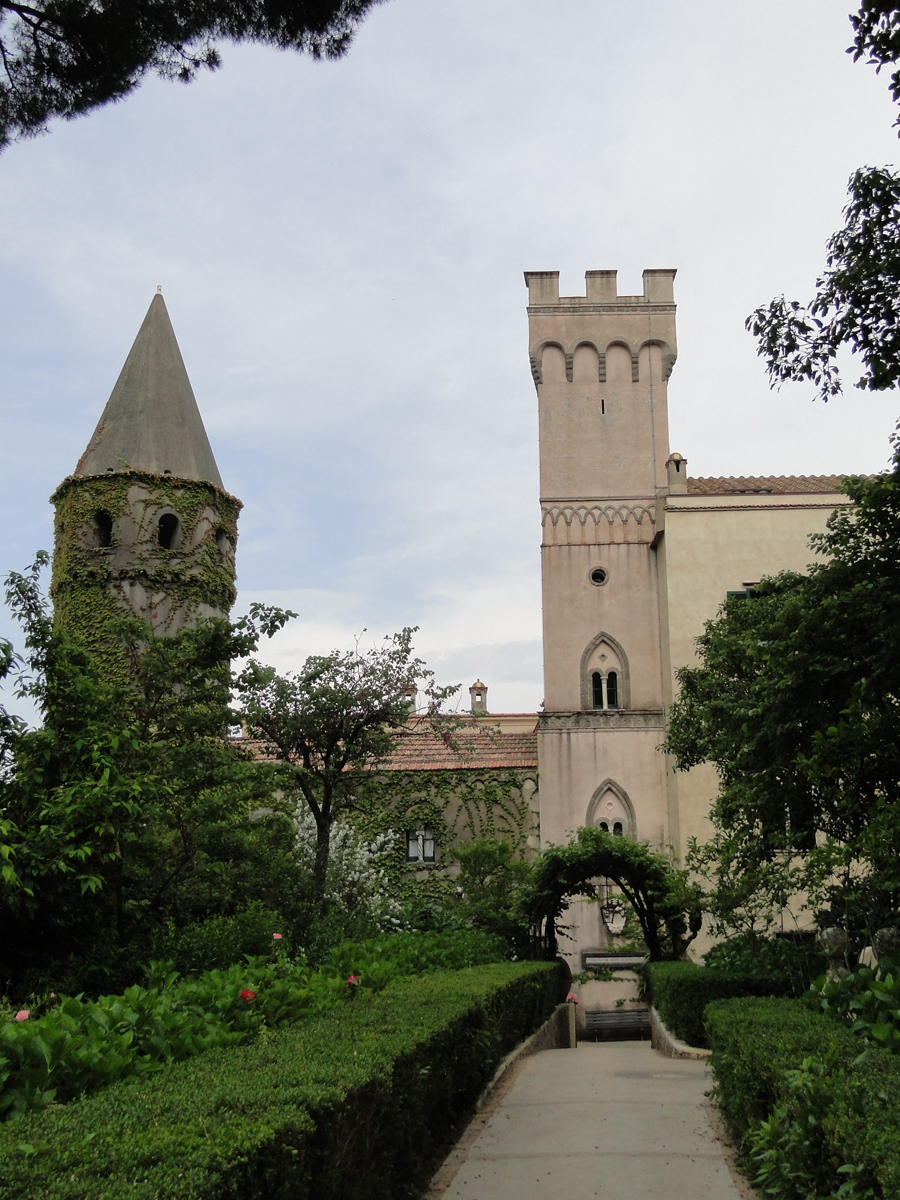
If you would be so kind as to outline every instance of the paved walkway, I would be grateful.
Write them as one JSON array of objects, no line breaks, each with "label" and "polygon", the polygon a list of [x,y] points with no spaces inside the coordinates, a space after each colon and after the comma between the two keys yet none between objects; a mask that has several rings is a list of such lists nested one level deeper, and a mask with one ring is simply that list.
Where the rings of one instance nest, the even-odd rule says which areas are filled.
[{"label": "paved walkway", "polygon": [[712,1127],[704,1093],[710,1085],[704,1062],[664,1058],[645,1042],[582,1043],[576,1050],[546,1050],[522,1062],[509,1088],[481,1119],[477,1118],[441,1172],[440,1184],[429,1195],[449,1200],[740,1200],[751,1193],[735,1184],[722,1147]]}]

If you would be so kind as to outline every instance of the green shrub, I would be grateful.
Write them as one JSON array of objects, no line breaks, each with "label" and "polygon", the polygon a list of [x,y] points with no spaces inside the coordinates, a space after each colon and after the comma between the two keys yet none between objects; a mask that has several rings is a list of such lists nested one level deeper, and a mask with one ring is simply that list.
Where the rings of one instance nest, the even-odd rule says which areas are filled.
[{"label": "green shrub", "polygon": [[816,939],[812,936],[774,937],[745,932],[716,944],[704,956],[704,965],[717,970],[749,975],[779,976],[789,983],[795,996],[799,996],[808,990],[814,980],[826,971],[827,959]]},{"label": "green shrub", "polygon": [[847,1028],[793,1000],[746,998],[713,1003],[706,1009],[706,1024],[713,1052],[712,1065],[720,1108],[736,1136],[757,1185],[778,1200],[805,1200],[809,1197],[893,1200],[900,1194],[900,1059],[877,1048],[860,1054],[860,1043]]},{"label": "green shrub", "polygon": [[545,1020],[559,999],[560,977],[556,963],[506,963],[397,980],[379,994],[360,994],[352,1004],[237,1048],[172,1065],[148,1078],[123,1081],[67,1106],[15,1118],[0,1129],[0,1193],[9,1200],[139,1200],[288,1197],[306,1200],[405,1200],[418,1195],[432,1168],[435,1149],[478,1095],[504,1054]]},{"label": "green shrub", "polygon": [[[357,991],[380,990],[397,977],[438,970],[457,969],[499,960],[507,951],[504,941],[483,931],[465,930],[450,934],[403,933],[337,947],[316,971],[279,953],[275,960],[248,956],[243,963],[181,979],[169,964],[153,964],[146,987],[133,986],[120,995],[106,995],[93,1002],[82,997],[55,997],[43,1006],[25,1009],[26,1018],[17,1020],[12,1010],[0,1015],[0,1115],[60,1103],[126,1076],[146,1075],[166,1063],[248,1041],[263,1029],[275,1029],[333,1008],[352,998]],[[271,946],[271,928],[264,930]]]},{"label": "green shrub", "polygon": [[[353,987],[333,968],[312,972],[301,963],[271,962],[258,958],[229,968],[183,979],[166,970],[170,964],[156,964],[145,989],[136,985],[119,995],[101,996],[96,1002],[78,997],[55,997],[44,1011],[23,1010],[18,1019],[10,1014],[0,1025],[0,1114],[64,1102],[123,1077],[151,1073],[170,1060],[180,1060],[249,1040],[263,1028],[274,1028],[332,1008],[352,997]],[[374,981],[377,988],[387,979]]]},{"label": "green shrub", "polygon": [[226,968],[249,957],[269,955],[273,946],[273,934],[282,930],[283,922],[279,914],[255,901],[230,916],[216,916],[192,923],[180,929],[159,937],[154,948],[154,958],[163,961],[171,961],[182,975],[195,975],[209,970]]},{"label": "green shrub", "polygon": [[712,1064],[719,1106],[725,1118],[743,1145],[750,1129],[769,1116],[782,1094],[785,1072],[799,1067],[806,1058],[815,1057],[825,1061],[857,1056],[861,1047],[850,1033],[834,1022],[791,999],[740,998],[711,1003],[705,1012],[706,1028],[710,1047],[713,1051]]},{"label": "green shrub", "polygon": [[686,962],[646,963],[644,968],[645,992],[666,1026],[677,1037],[693,1046],[704,1047],[708,1045],[703,1016],[706,1005],[715,1000],[746,996],[781,996],[793,992],[790,980],[784,977],[716,970]]},{"label": "green shrub", "polygon": [[507,942],[499,935],[480,929],[462,928],[433,932],[408,931],[388,934],[358,943],[348,942],[334,948],[325,956],[325,963],[335,967],[344,977],[351,973],[366,975],[370,981],[379,976],[385,963],[392,965],[394,975],[408,975],[439,970],[454,970],[506,960],[511,955]]},{"label": "green shrub", "polygon": [[848,1025],[857,1035],[895,1053],[900,1053],[900,966],[888,957],[883,957],[875,969],[865,966],[860,966],[840,980],[828,981],[824,975],[814,982],[811,992],[818,996],[821,1010]]}]

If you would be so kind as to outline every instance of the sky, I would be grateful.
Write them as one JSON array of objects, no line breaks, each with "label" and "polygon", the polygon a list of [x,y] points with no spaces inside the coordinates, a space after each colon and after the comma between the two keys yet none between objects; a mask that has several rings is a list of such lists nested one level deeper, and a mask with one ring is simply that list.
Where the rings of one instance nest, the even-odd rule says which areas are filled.
[{"label": "sky", "polygon": [[[562,294],[583,294],[585,269],[618,268],[619,293],[640,292],[643,268],[676,267],[679,358],[669,386],[670,441],[694,475],[872,472],[885,468],[898,397],[853,389],[823,406],[800,384],[771,392],[744,318],[775,295],[808,299],[845,201],[852,169],[897,161],[897,134],[885,76],[850,58],[849,0],[389,0],[366,19],[348,56],[330,64],[259,46],[223,46],[224,67],[188,86],[150,78],[127,100],[6,150],[0,164],[0,571],[21,570],[52,541],[51,492],[73,469],[96,424],[157,286],[161,285],[225,485],[244,502],[238,551],[239,612],[256,599],[292,608],[301,615],[260,653],[283,670],[298,669],[306,655],[373,641],[414,624],[418,652],[445,683],[487,682],[490,711],[534,711],[542,700],[536,399],[528,362],[524,270],[560,270]],[[0,635],[22,641],[8,616],[0,614]]]}]

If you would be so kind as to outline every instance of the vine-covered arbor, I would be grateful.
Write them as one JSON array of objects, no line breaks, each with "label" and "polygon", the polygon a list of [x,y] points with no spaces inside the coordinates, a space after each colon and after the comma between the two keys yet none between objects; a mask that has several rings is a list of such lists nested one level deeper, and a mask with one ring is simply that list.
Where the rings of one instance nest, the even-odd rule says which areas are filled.
[{"label": "vine-covered arbor", "polygon": [[599,879],[608,879],[619,888],[638,919],[651,961],[681,959],[702,925],[701,895],[699,886],[689,883],[687,871],[675,868],[668,857],[631,838],[613,835],[599,828],[578,829],[576,837],[567,845],[547,847],[535,865],[532,884],[525,902],[528,917],[546,940],[552,953],[556,952],[556,922],[573,896],[596,898]]}]

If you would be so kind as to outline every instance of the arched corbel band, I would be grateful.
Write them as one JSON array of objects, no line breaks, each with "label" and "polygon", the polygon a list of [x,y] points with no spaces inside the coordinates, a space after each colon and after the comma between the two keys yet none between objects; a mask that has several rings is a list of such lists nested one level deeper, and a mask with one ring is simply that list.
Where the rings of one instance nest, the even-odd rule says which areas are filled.
[{"label": "arched corbel band", "polygon": [[611,345],[620,345],[630,353],[632,366],[632,382],[639,382],[639,355],[644,346],[658,345],[662,352],[661,372],[663,382],[670,378],[678,355],[673,347],[662,338],[646,338],[636,345],[619,336],[612,336],[604,345],[588,338],[580,338],[568,347],[556,339],[548,338],[534,344],[530,352],[530,363],[535,386],[543,385],[542,363],[544,350],[549,346],[557,347],[564,356],[567,382],[573,382],[575,351],[582,346],[588,346],[594,349],[598,356],[598,382],[606,383],[606,354]]},{"label": "arched corbel band", "polygon": [[[596,827],[605,819],[609,824],[609,832],[616,833],[615,825],[624,817],[623,824],[628,827],[618,831],[634,837],[637,832],[635,811],[629,796],[619,784],[607,777],[595,790],[587,808],[585,824],[589,827]],[[621,808],[616,812],[616,805],[608,818],[605,814],[603,800],[609,792]]]},{"label": "arched corbel band", "polygon": [[617,710],[629,709],[631,705],[630,684],[630,671],[626,654],[620,643],[608,633],[600,632],[588,643],[581,657],[580,676],[581,710],[586,711],[595,711],[594,702],[594,692],[591,663],[592,656],[601,644],[605,643],[616,657],[618,661],[614,668],[617,672]]}]

